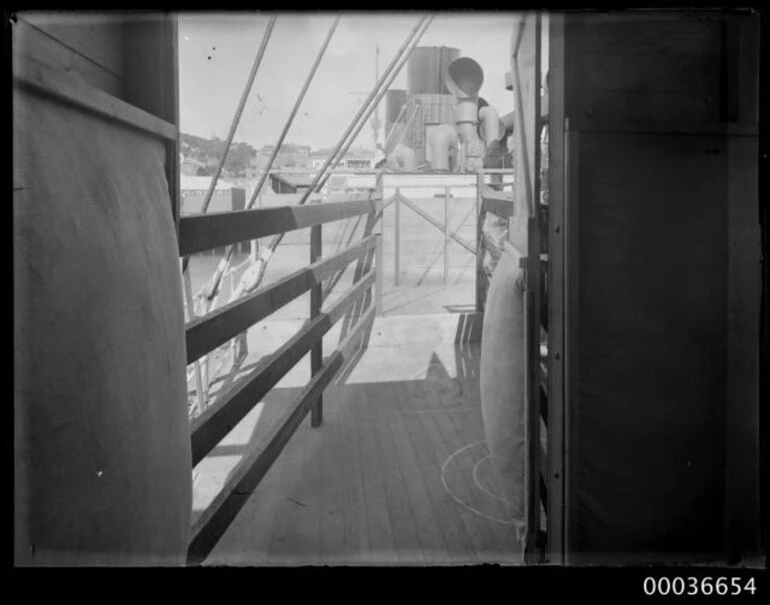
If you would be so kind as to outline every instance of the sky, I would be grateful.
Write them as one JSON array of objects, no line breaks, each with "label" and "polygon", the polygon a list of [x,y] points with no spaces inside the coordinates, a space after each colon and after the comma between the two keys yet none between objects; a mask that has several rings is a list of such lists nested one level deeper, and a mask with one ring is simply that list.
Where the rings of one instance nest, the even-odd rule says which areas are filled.
[{"label": "sky", "polygon": [[[213,135],[225,140],[269,18],[265,13],[190,13],[179,16],[180,123],[183,132],[209,138]],[[366,96],[352,93],[368,93],[374,85],[376,48],[379,44],[381,74],[420,17],[417,13],[344,13],[285,142],[309,145],[313,148],[331,147],[338,141]],[[258,147],[275,143],[335,16],[332,12],[279,14],[276,23],[234,139]],[[418,46],[451,46],[459,49],[461,55],[475,59],[484,70],[484,82],[479,93],[503,115],[513,109],[512,92],[504,90],[505,73],[510,70],[509,60],[515,13],[438,13]],[[372,128],[365,126],[356,140],[356,145],[373,146]],[[405,88],[406,72],[405,66],[390,87]],[[380,106],[380,119],[384,121],[384,99]]]}]

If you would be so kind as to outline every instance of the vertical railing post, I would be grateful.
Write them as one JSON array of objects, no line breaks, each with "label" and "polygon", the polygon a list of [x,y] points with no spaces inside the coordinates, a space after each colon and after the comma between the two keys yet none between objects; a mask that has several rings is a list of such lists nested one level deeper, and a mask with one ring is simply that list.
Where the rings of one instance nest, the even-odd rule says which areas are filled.
[{"label": "vertical railing post", "polygon": [[[188,321],[192,321],[196,317],[191,281],[190,271],[189,270],[182,273],[184,295],[188,313]],[[199,360],[194,361],[194,371],[196,383],[197,405],[197,410],[199,413],[203,411],[205,402],[204,400],[203,385],[201,369]]]},{"label": "vertical railing post", "polygon": [[[318,224],[311,228],[310,243],[310,264],[314,263],[319,260],[322,254],[322,225]],[[321,369],[323,360],[323,338],[319,337],[318,341],[314,343],[311,349],[311,373],[314,377]],[[320,314],[322,301],[322,283],[320,282],[311,288],[310,309],[310,319],[312,320]],[[311,409],[311,427],[316,428],[322,423],[323,411],[323,396],[319,395],[318,399],[313,405]]]},{"label": "vertical railing post", "polygon": [[394,283],[397,288],[399,286],[400,276],[400,198],[400,187],[396,187],[394,205],[394,224],[395,264],[395,274]]},{"label": "vertical railing post", "polygon": [[[255,239],[250,241],[250,259],[252,263],[257,262],[259,253],[259,239]],[[260,209],[263,205],[263,194],[261,191],[258,196],[256,206]]]},{"label": "vertical railing post", "polygon": [[444,198],[444,250],[443,248],[444,256],[444,277],[443,281],[445,286],[448,284],[449,262],[448,256],[449,240],[449,187],[445,187]]},{"label": "vertical railing post", "polygon": [[482,205],[482,190],[484,183],[484,174],[482,170],[477,173],[476,190],[476,254],[475,297],[477,313],[483,313],[484,309],[484,290],[486,283],[486,278],[483,265],[485,250],[483,243],[483,231],[485,216]]},{"label": "vertical railing post", "polygon": [[376,314],[381,315],[383,311],[383,251],[382,232],[376,233],[375,261],[376,265],[375,269],[376,273],[376,297],[375,301],[376,307]]},{"label": "vertical railing post", "polygon": [[375,298],[376,314],[382,314],[383,306],[384,259],[383,250],[384,210],[385,197],[384,194],[385,189],[384,184],[384,180],[381,174],[375,179],[376,194],[381,210],[376,214],[377,218],[375,225],[376,240],[375,247],[375,255],[376,287]]}]

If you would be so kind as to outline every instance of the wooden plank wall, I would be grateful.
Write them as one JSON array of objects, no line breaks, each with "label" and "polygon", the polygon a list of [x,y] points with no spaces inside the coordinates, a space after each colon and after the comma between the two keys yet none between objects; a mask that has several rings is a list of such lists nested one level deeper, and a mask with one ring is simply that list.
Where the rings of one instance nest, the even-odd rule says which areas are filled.
[{"label": "wooden plank wall", "polygon": [[122,98],[123,81],[123,42],[122,27],[117,17],[97,15],[56,13],[30,13],[19,13],[13,49],[22,56],[29,57],[49,67],[72,75],[99,89]]},{"label": "wooden plank wall", "polygon": [[[759,241],[757,195],[757,20],[749,14],[651,13],[568,16],[564,44],[564,113],[568,123],[566,155],[560,172],[551,164],[552,186],[570,165],[566,214],[567,301],[573,301],[565,336],[572,349],[566,380],[569,412],[568,548],[575,563],[603,553],[632,560],[629,543],[647,559],[703,556],[744,558],[756,551],[758,530],[758,389]],[[637,447],[648,452],[637,461],[634,483],[626,485],[623,472],[606,464],[621,452],[629,463]],[[614,494],[601,485],[605,480],[615,484]],[[688,513],[697,499],[699,514]],[[706,486],[695,501],[696,485]]]},{"label": "wooden plank wall", "polygon": [[564,153],[565,149],[563,93],[564,85],[564,15],[549,15],[546,46],[548,57],[547,69],[550,85],[547,113],[549,117],[548,131],[549,137],[548,172],[550,182],[542,184],[549,187],[549,218],[548,231],[544,236],[548,238],[549,268],[547,279],[548,305],[548,406],[549,498],[549,505],[546,515],[548,526],[547,536],[549,561],[554,564],[565,564],[565,514],[569,510],[565,500],[565,477],[568,467],[565,444],[565,430],[567,418],[565,400],[565,342],[564,333],[566,314],[564,299],[565,258],[564,251],[565,242],[563,225],[565,220]]},{"label": "wooden plank wall", "polygon": [[[20,12],[13,27],[12,45],[14,69],[17,74],[25,73],[20,68],[29,64],[36,68],[45,68],[56,75],[53,82],[62,86],[77,84],[76,90],[90,92],[101,101],[108,106],[114,102],[113,97],[132,104],[164,120],[162,131],[173,133],[178,123],[176,61],[176,31],[174,18],[166,15],[157,15],[144,19],[117,14],[77,13],[44,13]],[[141,149],[138,144],[130,145],[138,140],[157,145],[146,131],[139,130],[146,139],[137,138],[133,130],[120,144],[116,142],[114,122],[105,120],[103,114],[79,106],[72,119],[78,119],[73,124],[80,125],[80,130],[74,129],[75,134],[92,133],[90,138],[85,135],[78,148],[84,153],[68,154],[74,163],[70,172],[84,174],[89,173],[100,182],[109,182],[116,184],[102,201],[106,203],[112,201],[116,202],[115,208],[122,209],[121,219],[131,215],[130,204],[136,203],[136,198],[130,200],[132,192],[138,181],[125,172],[141,168],[137,174],[149,178],[145,191],[155,192],[153,196],[142,198],[140,203],[147,205],[133,209],[151,218],[163,218],[162,212],[151,214],[160,210],[157,206],[157,200],[165,198],[161,173],[160,189],[153,189],[152,182],[153,175],[157,176],[155,160],[164,161],[163,155],[148,155],[144,152],[125,155],[132,150]],[[165,143],[165,172],[171,195],[171,211],[176,219],[178,215],[178,188],[176,144],[172,141]],[[40,129],[53,124],[59,129],[68,123],[54,120],[39,126],[33,122],[25,121],[25,113],[19,113],[19,121],[13,128],[26,128],[43,142],[43,147],[53,145],[53,152],[67,152],[67,146],[63,143],[73,143],[70,135],[59,140],[47,139]],[[142,247],[130,249],[137,254],[126,256],[129,267],[132,262],[142,258],[140,253],[149,245],[152,250],[158,251],[157,238],[149,237],[167,224],[153,219],[145,226],[151,231]],[[115,154],[99,157],[101,164],[95,169],[92,143]],[[136,535],[125,539],[129,542],[135,538],[141,540],[156,540],[157,536],[142,530],[138,524]],[[119,224],[113,224],[117,240],[135,225],[119,221]],[[166,433],[163,442],[170,461],[176,454],[169,449],[174,441],[174,435]],[[65,522],[53,530],[38,525],[41,532],[53,535],[57,532],[71,530]],[[134,287],[127,297],[113,288],[113,299],[129,299],[137,296],[137,288]],[[18,563],[25,564],[31,561],[29,552],[25,548],[23,552],[17,551]],[[65,497],[56,502],[60,507],[73,509],[72,502],[76,502],[81,493],[72,501]],[[118,271],[96,272],[100,274],[114,277],[121,274],[120,262],[111,266]],[[155,288],[153,301],[165,300],[164,288]],[[17,434],[16,450],[21,451],[28,436]],[[66,477],[66,459],[61,469],[55,466],[50,468],[56,471],[61,470],[58,479],[61,484],[61,477]],[[106,498],[105,502],[109,501],[116,510],[120,508],[121,498]],[[25,512],[17,512],[17,526],[26,522]],[[56,191],[58,201],[67,201],[67,191]],[[60,342],[67,343],[73,339],[66,337],[65,331],[57,333]],[[29,107],[36,107],[35,103],[16,104],[17,109],[23,105],[23,111],[29,113]],[[116,529],[107,539],[120,540],[121,532]],[[103,377],[104,371],[95,382],[86,378],[84,384],[98,384]],[[144,376],[150,385],[158,383],[145,371]],[[15,180],[21,172],[24,165],[14,166]],[[122,339],[113,339],[118,345],[117,351],[124,351]],[[161,420],[170,408],[167,404],[156,420]],[[46,162],[41,162],[32,167],[36,170],[46,168]],[[133,512],[134,522],[143,518],[143,513]],[[89,313],[85,313],[86,323],[97,320]],[[139,431],[131,437],[146,437],[151,434]],[[81,548],[86,549],[88,539],[81,536]],[[182,443],[186,443],[187,425],[185,420]],[[14,197],[27,195],[20,186]],[[176,260],[167,268],[172,274],[176,269]],[[111,328],[119,329],[120,322],[108,322]],[[18,545],[29,543],[22,534]],[[29,508],[22,499],[18,504],[25,510]],[[25,146],[35,138],[23,137]],[[42,430],[46,428],[46,420],[37,424]],[[178,367],[183,377],[183,357]],[[108,414],[106,419],[113,423],[117,419]],[[120,452],[112,447],[110,453],[120,456]],[[81,203],[85,216],[89,216],[86,206]],[[122,529],[124,533],[132,528],[123,524]],[[145,447],[140,447],[137,451],[152,452]],[[79,355],[70,355],[69,359],[79,360]],[[76,281],[80,286],[88,288],[87,283]],[[167,396],[162,400],[166,404],[172,403]],[[57,259],[66,266],[67,258]],[[162,490],[156,490],[153,496],[157,498]],[[131,369],[137,363],[133,363],[123,367]],[[15,210],[25,206],[14,203]],[[186,528],[189,523],[184,519],[181,524]],[[181,298],[178,307],[181,322]],[[88,334],[88,325],[80,331]],[[46,202],[45,195],[36,201]],[[52,364],[51,371],[56,372],[56,364]],[[168,231],[166,236],[173,237],[173,231]],[[175,474],[180,481],[186,476]],[[133,286],[142,286],[135,279]],[[99,231],[93,231],[97,241]],[[123,196],[118,200],[113,199],[115,195]],[[162,305],[151,310],[158,312]],[[110,210],[108,203],[102,210]],[[67,413],[67,405],[60,412]],[[20,308],[26,308],[30,305],[21,304]],[[43,378],[39,377],[36,383],[46,377],[44,372]],[[119,107],[126,108],[123,104],[116,103]],[[144,311],[148,312],[149,307],[143,306]],[[164,341],[163,345],[176,343]],[[146,391],[147,385],[140,381],[142,385]],[[95,89],[99,94],[93,93],[90,88]],[[76,184],[83,180],[74,179]],[[24,528],[17,527],[23,534]],[[121,497],[127,495],[124,489]],[[57,511],[55,506],[49,512]],[[162,269],[153,265],[154,270]],[[109,359],[105,367],[110,367]],[[172,283],[165,279],[164,284]],[[54,208],[61,204],[52,204]],[[22,340],[29,340],[26,335]],[[146,557],[148,552],[141,552]]]},{"label": "wooden plank wall", "polygon": [[[178,34],[176,16],[154,14],[150,16],[139,16],[126,18],[122,31],[123,45],[123,72],[124,76],[123,99],[177,126],[179,121]],[[171,196],[173,217],[178,230],[181,204],[178,154],[179,142],[167,144],[166,170]]]},{"label": "wooden plank wall", "polygon": [[[165,14],[137,15],[124,15],[89,13],[25,12],[19,14],[14,36],[14,52],[17,57],[31,60],[130,103],[174,125],[178,125],[178,70],[176,18]],[[173,217],[177,226],[179,215],[179,174],[177,156],[178,144],[169,143],[167,147],[166,170],[171,193]]]},{"label": "wooden plank wall", "polygon": [[583,24],[590,33],[584,37],[581,59],[588,68],[582,74],[579,108],[572,106],[572,117],[627,120],[663,119],[702,122],[716,121],[720,118],[723,22],[718,15],[684,14],[668,15],[653,12],[649,13],[591,15]]},{"label": "wooden plank wall", "polygon": [[[728,349],[726,451],[725,545],[729,561],[750,560],[760,553],[759,456],[759,349],[761,281],[761,260],[757,177],[759,149],[757,136],[729,137],[727,150],[728,194]],[[725,20],[726,50],[725,88],[728,96],[724,114],[729,121],[753,125],[758,124],[759,90],[759,24],[757,18],[727,16]]]}]

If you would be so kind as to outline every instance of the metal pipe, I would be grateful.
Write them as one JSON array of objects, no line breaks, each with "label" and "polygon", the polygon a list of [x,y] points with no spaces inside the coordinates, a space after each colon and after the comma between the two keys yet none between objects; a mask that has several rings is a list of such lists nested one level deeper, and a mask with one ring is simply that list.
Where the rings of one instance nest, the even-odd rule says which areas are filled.
[{"label": "metal pipe", "polygon": [[260,180],[254,190],[246,210],[252,207],[266,180],[269,172],[277,156],[310,85],[320,63],[340,20],[339,15],[332,24],[313,64],[291,112],[286,122]]},{"label": "metal pipe", "polygon": [[446,124],[442,124],[431,129],[430,135],[428,140],[431,152],[429,158],[431,166],[434,170],[449,170],[449,150],[451,146],[457,144],[458,137],[457,132],[454,127]]},{"label": "metal pipe", "polygon": [[449,187],[445,187],[444,198],[444,242],[443,246],[444,250],[444,285],[447,285],[448,280],[449,266],[448,251],[450,231],[449,230]]},{"label": "metal pipe", "polygon": [[[372,112],[406,63],[414,49],[433,20],[433,16],[423,17],[416,29],[422,28],[420,32],[413,31],[402,46],[394,59],[386,72],[388,76],[382,79],[375,88],[367,101],[370,105],[366,109],[366,113],[360,123],[355,129],[349,128],[345,136],[333,153],[328,159],[299,203],[302,204],[312,192],[323,187],[328,177],[319,185],[318,183],[324,175],[329,165],[333,163],[332,170],[337,166],[355,140],[369,116]],[[359,119],[365,107],[363,105],[355,119]],[[395,65],[400,61],[400,65],[394,70]],[[410,47],[404,52],[404,45]],[[373,101],[371,97],[377,94]]]},{"label": "metal pipe", "polygon": [[463,152],[463,161],[459,167],[462,170],[475,172],[479,168],[483,154],[483,144],[477,134],[478,114],[478,92],[483,82],[483,71],[477,62],[467,57],[462,57],[453,61],[447,68],[447,87],[456,98],[455,113],[458,134],[462,142]]},{"label": "metal pipe", "polygon": [[513,132],[515,119],[515,111],[512,111],[500,117],[500,121],[501,125],[505,132],[505,133],[509,133]]},{"label": "metal pipe", "polygon": [[478,115],[481,126],[484,143],[488,146],[495,141],[499,140],[503,135],[499,114],[495,108],[491,106],[486,106],[479,110]]},{"label": "metal pipe", "polygon": [[[374,174],[375,178],[375,189],[379,190],[380,196],[384,198],[383,192],[383,178],[385,170],[387,164],[385,164]],[[325,287],[324,294],[324,299],[329,294],[339,281],[346,270],[346,267],[339,272],[335,278],[330,278],[330,283]],[[412,115],[407,123],[407,129],[401,131],[396,146],[401,143],[419,108],[419,104],[412,113]],[[384,202],[379,212],[379,216],[383,216],[386,208],[398,198],[394,194],[388,202]],[[355,232],[355,227],[349,237],[346,245],[349,245]],[[364,237],[369,234],[364,233]]]},{"label": "metal pipe", "polygon": [[[398,139],[395,144],[391,146],[386,155],[386,166],[390,157],[393,156],[394,161],[398,162],[404,172],[412,172],[415,168],[415,163],[414,152],[411,147],[402,144],[404,138],[408,132],[420,108],[418,103],[412,112],[410,117],[405,126],[399,129]],[[379,178],[384,169],[381,169],[377,176]],[[392,136],[396,131],[395,127],[391,132]]]},{"label": "metal pipe", "polygon": [[[409,34],[391,63],[388,67],[367,101],[369,105],[367,109],[363,106],[347,129],[332,155],[328,158],[297,205],[303,205],[317,187],[319,182],[331,163],[333,157],[338,156],[334,164],[335,168],[355,139],[374,108],[371,99],[377,89],[382,89],[374,101],[375,105],[385,93],[392,82],[396,77],[432,20],[433,16],[422,18]],[[282,240],[285,234],[278,234],[273,239],[260,259],[261,263],[255,280],[252,287],[256,286],[262,279],[268,260]],[[350,141],[340,154],[340,149],[351,134]],[[356,123],[365,110],[366,114],[356,127]],[[403,56],[403,60],[395,71],[393,69]]]},{"label": "metal pipe", "polygon": [[375,260],[376,266],[376,313],[382,316],[383,308],[383,255],[382,232],[376,234]]},{"label": "metal pipe", "polygon": [[[258,183],[253,190],[251,197],[245,209],[251,209],[258,198],[272,166],[277,156],[310,85],[317,71],[319,65],[325,53],[341,17],[337,17],[332,24],[308,74],[291,112],[280,135],[263,173]],[[226,259],[218,266],[215,274],[212,278],[210,291],[206,296],[210,305],[219,292],[222,274],[230,263],[237,246],[233,245],[228,248]]]},{"label": "metal pipe", "polygon": [[396,119],[392,124],[390,129],[387,135],[383,146],[383,150],[387,156],[388,150],[388,146],[397,128],[395,127],[399,124],[402,117],[406,110],[407,106],[408,105],[404,104],[401,109]]},{"label": "metal pipe", "polygon": [[211,183],[202,207],[201,213],[206,213],[207,209],[209,205],[219,177],[223,168],[228,152],[241,117],[247,100],[270,38],[277,18],[276,16],[272,16],[269,21],[249,75],[248,79],[237,108],[227,137],[224,152]]},{"label": "metal pipe", "polygon": [[[244,109],[246,101],[250,92],[269,40],[277,17],[273,15],[267,25],[262,41],[258,50],[243,92],[231,124],[227,139],[226,140],[225,149],[212,180],[203,203],[201,213],[205,214],[212,198],[219,177],[223,168],[232,141]],[[182,262],[182,268],[183,274],[187,272],[189,261],[189,257],[185,257]]]},{"label": "metal pipe", "polygon": [[476,219],[476,262],[475,285],[475,300],[477,313],[483,313],[485,293],[484,291],[485,285],[483,261],[484,261],[483,228],[486,213],[482,209],[482,191],[484,183],[484,174],[482,170],[477,173],[476,186],[475,213]]},{"label": "metal pipe", "polygon": [[395,192],[394,231],[394,238],[395,252],[394,256],[395,266],[394,268],[395,272],[394,285],[399,287],[400,269],[400,204],[401,198],[400,189],[398,186]]}]

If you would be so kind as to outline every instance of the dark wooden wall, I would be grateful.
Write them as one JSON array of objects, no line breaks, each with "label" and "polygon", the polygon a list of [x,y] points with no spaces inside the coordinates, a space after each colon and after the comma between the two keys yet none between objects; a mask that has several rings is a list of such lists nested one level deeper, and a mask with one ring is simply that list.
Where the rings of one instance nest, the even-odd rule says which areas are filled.
[{"label": "dark wooden wall", "polygon": [[757,19],[749,14],[663,13],[646,12],[566,16],[560,70],[564,91],[561,110],[566,118],[564,164],[551,177],[552,190],[565,180],[569,373],[567,390],[569,421],[568,549],[574,562],[750,557],[758,547],[758,343],[760,282],[757,177]]},{"label": "dark wooden wall", "polygon": [[[75,80],[124,100],[172,124],[178,124],[179,109],[178,86],[177,29],[176,19],[162,13],[129,15],[117,13],[49,12],[22,12],[18,16],[13,39],[14,61],[25,60],[35,64],[41,64]],[[168,144],[167,149],[167,173],[173,206],[172,211],[177,224],[179,213],[178,203],[179,175],[177,156],[178,144]]]},{"label": "dark wooden wall", "polygon": [[21,13],[13,27],[14,187],[14,297],[15,561],[16,565],[182,564],[189,540],[191,490],[189,425],[186,402],[184,321],[175,226],[171,219],[177,215],[177,122],[176,33],[174,19],[160,14],[147,18],[122,15]]},{"label": "dark wooden wall", "polygon": [[123,90],[123,27],[117,16],[45,13],[30,12],[19,14],[14,37],[14,49],[17,54],[79,79],[98,89],[121,98]]}]

